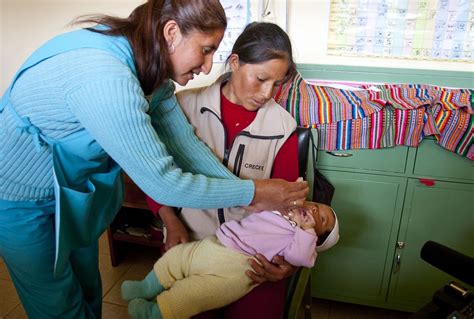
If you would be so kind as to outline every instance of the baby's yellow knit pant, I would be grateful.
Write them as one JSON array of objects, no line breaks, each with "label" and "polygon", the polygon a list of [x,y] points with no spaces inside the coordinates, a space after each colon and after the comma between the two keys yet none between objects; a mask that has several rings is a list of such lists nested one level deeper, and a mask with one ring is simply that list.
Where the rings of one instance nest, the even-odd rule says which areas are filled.
[{"label": "baby's yellow knit pant", "polygon": [[253,288],[250,278],[246,276],[245,271],[251,268],[248,262],[249,256],[223,246],[214,235],[199,241],[179,245],[174,247],[155,263],[154,269],[160,282],[165,289],[157,298],[158,305],[162,314],[165,319],[189,318],[194,315],[208,310],[222,307],[242,297]]}]

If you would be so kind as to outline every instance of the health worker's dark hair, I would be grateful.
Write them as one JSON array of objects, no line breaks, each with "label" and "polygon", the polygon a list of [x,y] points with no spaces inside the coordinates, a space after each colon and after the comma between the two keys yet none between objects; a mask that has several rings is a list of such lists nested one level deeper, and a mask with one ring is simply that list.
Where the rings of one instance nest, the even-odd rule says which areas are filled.
[{"label": "health worker's dark hair", "polygon": [[92,28],[87,28],[93,31],[109,35],[121,35],[127,38],[132,48],[139,80],[142,88],[146,95],[150,94],[162,84],[169,79],[172,71],[169,59],[168,47],[163,34],[163,28],[168,21],[173,20],[177,23],[182,34],[186,35],[193,31],[211,33],[217,30],[224,30],[227,26],[227,20],[224,9],[218,0],[148,0],[147,2],[135,8],[127,19],[105,15],[82,16],[77,19],[74,23],[94,23],[109,26],[108,30],[96,30]]}]

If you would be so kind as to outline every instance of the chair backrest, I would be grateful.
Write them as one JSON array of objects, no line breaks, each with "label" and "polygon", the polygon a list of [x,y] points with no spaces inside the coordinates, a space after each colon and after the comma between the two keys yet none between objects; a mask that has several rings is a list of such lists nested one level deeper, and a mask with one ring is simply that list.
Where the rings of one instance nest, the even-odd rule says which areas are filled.
[{"label": "chair backrest", "polygon": [[[284,314],[283,319],[296,318],[300,306],[304,298],[305,293],[308,293],[310,276],[311,269],[301,268],[298,272],[293,275],[289,280],[286,296]],[[303,177],[306,181],[307,177],[307,170],[310,141],[311,128],[297,127],[296,132],[298,139],[298,152],[299,176]]]},{"label": "chair backrest", "polygon": [[302,127],[297,127],[296,132],[298,140],[298,156],[299,172],[299,176],[303,177],[306,180],[309,148],[311,129]]}]

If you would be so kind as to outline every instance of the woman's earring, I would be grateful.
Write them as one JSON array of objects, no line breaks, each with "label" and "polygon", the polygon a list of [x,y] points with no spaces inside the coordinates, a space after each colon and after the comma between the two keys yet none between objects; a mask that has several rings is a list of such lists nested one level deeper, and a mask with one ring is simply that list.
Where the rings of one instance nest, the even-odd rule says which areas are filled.
[{"label": "woman's earring", "polygon": [[175,47],[173,43],[172,44],[168,46],[168,50],[170,54],[173,54],[175,51]]}]

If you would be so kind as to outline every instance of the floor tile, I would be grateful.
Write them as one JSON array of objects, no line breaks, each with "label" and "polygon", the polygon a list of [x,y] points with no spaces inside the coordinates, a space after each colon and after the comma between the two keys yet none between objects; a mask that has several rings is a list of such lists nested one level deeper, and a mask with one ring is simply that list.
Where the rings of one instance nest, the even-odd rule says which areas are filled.
[{"label": "floor tile", "polygon": [[11,280],[7,269],[5,264],[2,258],[0,258],[0,279],[9,280],[9,281]]},{"label": "floor tile", "polygon": [[312,303],[311,310],[311,314],[312,318],[325,319],[329,319],[329,317],[330,301],[325,300],[323,299],[313,298]]},{"label": "floor tile", "polygon": [[405,319],[409,318],[412,314],[412,313],[403,312],[401,311],[391,310],[387,310],[388,313],[387,314],[385,317],[387,319]]},{"label": "floor tile", "polygon": [[2,318],[14,309],[20,303],[19,299],[12,282],[10,280],[6,280],[0,279],[0,318]]},{"label": "floor tile", "polygon": [[107,235],[107,231],[100,236],[99,241],[99,253],[102,254],[109,255],[110,257],[110,252],[109,248]]},{"label": "floor tile", "polygon": [[347,319],[348,314],[351,314],[351,319],[379,319],[383,317],[373,317],[373,310],[365,309],[368,311],[364,311],[363,307],[358,305],[338,302],[331,302],[329,308],[329,319]]},{"label": "floor tile", "polygon": [[22,305],[20,304],[18,304],[15,308],[4,317],[1,317],[0,315],[0,318],[9,319],[28,319],[28,317]]},{"label": "floor tile", "polygon": [[[129,319],[127,308],[123,306],[117,305],[112,304],[104,302],[102,312],[102,319]],[[11,311],[4,317],[0,315],[0,318],[5,319],[29,319],[22,307],[20,303]]]},{"label": "floor tile", "polygon": [[123,275],[112,287],[104,297],[104,301],[119,305],[125,306],[128,304],[121,297],[120,287],[124,280],[141,280],[151,271],[157,258],[156,254],[158,253],[156,249],[144,247],[136,247],[136,249],[132,251],[127,251],[124,255],[123,261],[117,267],[123,266],[124,267],[128,267],[126,271]]},{"label": "floor tile", "polygon": [[116,283],[116,282],[120,280],[131,266],[131,264],[123,262],[114,268],[111,264],[110,257],[111,256],[103,254],[99,254],[99,267],[101,275],[102,281],[102,286],[103,296],[105,296]]},{"label": "floor tile", "polygon": [[[344,303],[335,301],[331,301],[329,308],[329,319],[372,319],[389,318],[396,311],[385,309],[354,304]],[[397,312],[399,319],[407,318],[411,315],[409,313]]]},{"label": "floor tile", "polygon": [[123,306],[112,304],[105,302],[103,304],[102,314],[102,318],[105,319],[127,319],[131,318],[128,315],[127,308]]}]

